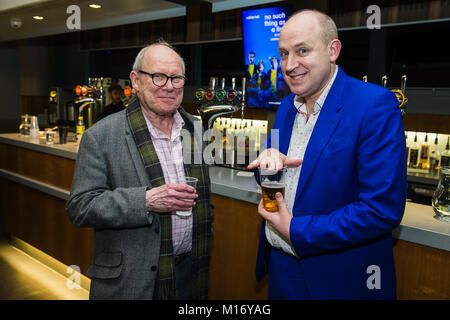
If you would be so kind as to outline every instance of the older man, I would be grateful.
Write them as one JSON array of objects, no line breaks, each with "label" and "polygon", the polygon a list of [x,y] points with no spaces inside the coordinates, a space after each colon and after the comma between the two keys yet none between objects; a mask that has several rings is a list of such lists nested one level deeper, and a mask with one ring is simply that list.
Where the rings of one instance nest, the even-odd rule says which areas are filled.
[{"label": "older man", "polygon": [[283,75],[292,93],[280,103],[273,129],[279,129],[279,149],[269,148],[248,168],[264,167],[277,168],[288,165],[285,198],[278,192],[277,199],[279,212],[266,212],[261,201],[258,212],[266,221],[262,228],[256,277],[261,278],[267,271],[269,275],[269,297],[276,299],[392,299],[396,297],[396,291],[391,232],[401,221],[406,199],[406,153],[403,124],[398,103],[393,93],[379,86],[357,80],[348,76],[335,64],[341,49],[335,24],[330,17],[318,11],[304,10],[293,15],[282,28],[279,39],[279,50]]},{"label": "older man", "polygon": [[[76,226],[95,228],[95,245],[92,264],[87,273],[92,278],[90,294],[90,299],[207,299],[209,260],[212,235],[212,213],[208,168],[205,164],[183,163],[183,146],[194,141],[181,141],[181,130],[185,129],[192,133],[196,119],[180,108],[186,79],[183,59],[168,43],[160,41],[142,49],[137,56],[130,77],[138,99],[125,110],[114,114],[100,121],[85,132],[80,144],[67,211],[71,220]],[[185,183],[185,176],[192,176],[199,179],[196,190]]]}]

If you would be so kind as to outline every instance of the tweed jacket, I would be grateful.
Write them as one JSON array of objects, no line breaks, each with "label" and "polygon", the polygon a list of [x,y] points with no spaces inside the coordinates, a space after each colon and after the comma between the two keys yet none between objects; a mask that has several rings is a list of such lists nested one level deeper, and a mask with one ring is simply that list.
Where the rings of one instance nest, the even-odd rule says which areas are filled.
[{"label": "tweed jacket", "polygon": [[[126,109],[106,117],[84,132],[79,148],[69,200],[65,206],[71,221],[75,226],[93,228],[95,239],[92,263],[87,273],[91,280],[90,299],[152,299],[157,275],[161,241],[160,218],[158,213],[146,211],[145,191],[152,186],[127,121]],[[192,126],[192,121],[199,121],[183,111],[185,126]],[[209,207],[212,221],[212,206],[209,198]]]}]

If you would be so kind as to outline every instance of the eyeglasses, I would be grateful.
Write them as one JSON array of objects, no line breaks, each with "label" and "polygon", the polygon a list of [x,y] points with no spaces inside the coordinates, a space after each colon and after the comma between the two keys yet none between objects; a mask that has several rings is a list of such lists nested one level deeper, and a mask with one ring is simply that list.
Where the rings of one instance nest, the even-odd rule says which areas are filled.
[{"label": "eyeglasses", "polygon": [[186,77],[180,75],[174,76],[169,76],[163,73],[150,73],[140,70],[137,72],[145,74],[151,77],[154,85],[160,87],[164,87],[170,78],[173,88],[178,89],[183,88],[187,79]]}]

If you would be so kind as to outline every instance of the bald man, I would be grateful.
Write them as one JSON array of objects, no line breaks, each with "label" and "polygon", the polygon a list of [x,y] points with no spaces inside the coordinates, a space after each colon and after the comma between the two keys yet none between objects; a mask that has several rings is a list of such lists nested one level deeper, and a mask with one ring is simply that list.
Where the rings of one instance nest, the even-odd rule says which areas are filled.
[{"label": "bald man", "polygon": [[292,93],[283,100],[277,112],[273,128],[279,130],[279,149],[270,148],[270,137],[268,147],[249,167],[287,168],[285,199],[281,193],[276,194],[279,212],[266,212],[262,200],[257,211],[264,219],[259,246],[256,275],[259,280],[268,272],[270,299],[396,299],[396,287],[391,232],[401,221],[406,201],[406,151],[402,118],[395,95],[382,87],[349,77],[336,63],[342,48],[333,19],[322,13],[314,10],[304,10],[293,15],[282,28],[279,39],[279,49],[282,73]]},{"label": "bald man", "polygon": [[[194,163],[192,155],[183,157],[185,143],[194,144],[188,139],[181,140],[181,130],[186,130],[194,137],[194,121],[199,121],[180,107],[183,96],[183,88],[186,82],[184,61],[169,43],[159,41],[142,49],[136,57],[130,77],[138,99],[126,109],[98,122],[84,133],[80,145],[70,195],[66,208],[72,223],[79,227],[95,228],[95,244],[92,264],[87,273],[91,278],[90,299],[207,299],[209,260],[212,236],[212,210],[208,167],[203,163]],[[186,184],[186,176],[198,178],[196,189]],[[182,159],[190,159],[191,163],[184,163]]]}]

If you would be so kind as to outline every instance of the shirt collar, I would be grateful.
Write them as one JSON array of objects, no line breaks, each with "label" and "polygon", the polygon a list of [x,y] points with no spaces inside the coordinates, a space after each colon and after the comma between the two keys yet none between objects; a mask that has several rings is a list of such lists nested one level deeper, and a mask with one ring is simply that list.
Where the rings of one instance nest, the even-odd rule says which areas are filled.
[{"label": "shirt collar", "polygon": [[[173,116],[173,122],[172,127],[171,138],[169,138],[173,141],[174,140],[181,135],[181,130],[185,123],[177,109]],[[156,138],[161,139],[165,138],[169,139],[167,135],[157,128],[144,116],[145,119],[152,138]]]},{"label": "shirt collar", "polygon": [[[326,87],[321,94],[317,100],[314,105],[313,115],[317,115],[318,111],[319,113],[321,109],[322,108],[328,94],[334,82],[337,75],[338,70],[338,66],[336,64],[336,67],[333,76]],[[307,114],[306,103],[299,101],[302,97],[296,96],[294,98],[294,106],[297,110],[300,113],[306,115]]]}]

